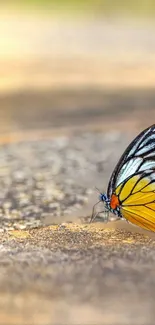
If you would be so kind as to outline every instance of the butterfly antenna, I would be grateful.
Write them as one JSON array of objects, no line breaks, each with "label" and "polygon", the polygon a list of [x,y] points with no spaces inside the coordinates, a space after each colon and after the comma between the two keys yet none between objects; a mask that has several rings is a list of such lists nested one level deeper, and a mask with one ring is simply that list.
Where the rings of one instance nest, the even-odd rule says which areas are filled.
[{"label": "butterfly antenna", "polygon": [[100,190],[95,186],[95,189],[101,194],[102,194]]}]

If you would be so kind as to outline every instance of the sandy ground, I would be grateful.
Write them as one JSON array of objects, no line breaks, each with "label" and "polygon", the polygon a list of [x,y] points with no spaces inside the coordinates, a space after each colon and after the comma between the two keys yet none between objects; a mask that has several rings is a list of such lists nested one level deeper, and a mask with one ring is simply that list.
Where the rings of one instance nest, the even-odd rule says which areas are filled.
[{"label": "sandy ground", "polygon": [[152,324],[154,320],[154,267],[155,263],[154,252],[155,243],[153,238],[149,238],[145,235],[119,229],[105,228],[101,225],[81,225],[76,224],[70,225],[65,224],[61,225],[28,231],[16,231],[1,235],[1,262],[0,283],[1,293],[0,297],[1,324],[58,324],[77,324],[81,323],[90,324],[131,324],[132,321],[136,324]]}]

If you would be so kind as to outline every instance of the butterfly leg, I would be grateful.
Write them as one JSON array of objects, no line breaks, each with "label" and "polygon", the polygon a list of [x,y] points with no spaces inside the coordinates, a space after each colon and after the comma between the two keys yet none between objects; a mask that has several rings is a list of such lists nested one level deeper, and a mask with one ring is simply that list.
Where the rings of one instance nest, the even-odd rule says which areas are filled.
[{"label": "butterfly leg", "polygon": [[93,206],[92,215],[90,221],[90,223],[94,221],[96,217],[96,215],[95,211],[96,205],[99,205],[97,204],[101,202],[99,201]]},{"label": "butterfly leg", "polygon": [[100,214],[105,213],[105,216],[104,221],[107,222],[108,222],[109,216],[109,211],[105,209],[105,210],[98,212],[97,213],[93,215],[93,213],[90,221],[90,223],[94,221],[96,218],[100,216]]}]

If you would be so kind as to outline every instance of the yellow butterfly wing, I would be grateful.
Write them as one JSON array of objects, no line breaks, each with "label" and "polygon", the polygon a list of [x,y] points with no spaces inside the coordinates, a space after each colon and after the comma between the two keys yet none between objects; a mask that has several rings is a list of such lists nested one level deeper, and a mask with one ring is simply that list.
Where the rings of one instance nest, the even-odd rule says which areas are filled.
[{"label": "yellow butterfly wing", "polygon": [[150,230],[155,232],[155,171],[147,171],[147,173],[140,173],[131,177],[126,181],[118,186],[115,192],[119,199],[120,203],[120,210],[123,217],[132,223],[145,229]]}]

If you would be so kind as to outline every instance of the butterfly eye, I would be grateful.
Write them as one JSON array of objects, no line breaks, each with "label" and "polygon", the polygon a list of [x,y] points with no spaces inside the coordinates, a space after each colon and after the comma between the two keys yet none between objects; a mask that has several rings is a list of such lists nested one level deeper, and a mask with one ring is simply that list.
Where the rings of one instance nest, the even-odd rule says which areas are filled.
[{"label": "butterfly eye", "polygon": [[99,195],[99,200],[101,201],[105,201],[103,202],[107,201],[107,197],[106,194],[102,193]]}]

